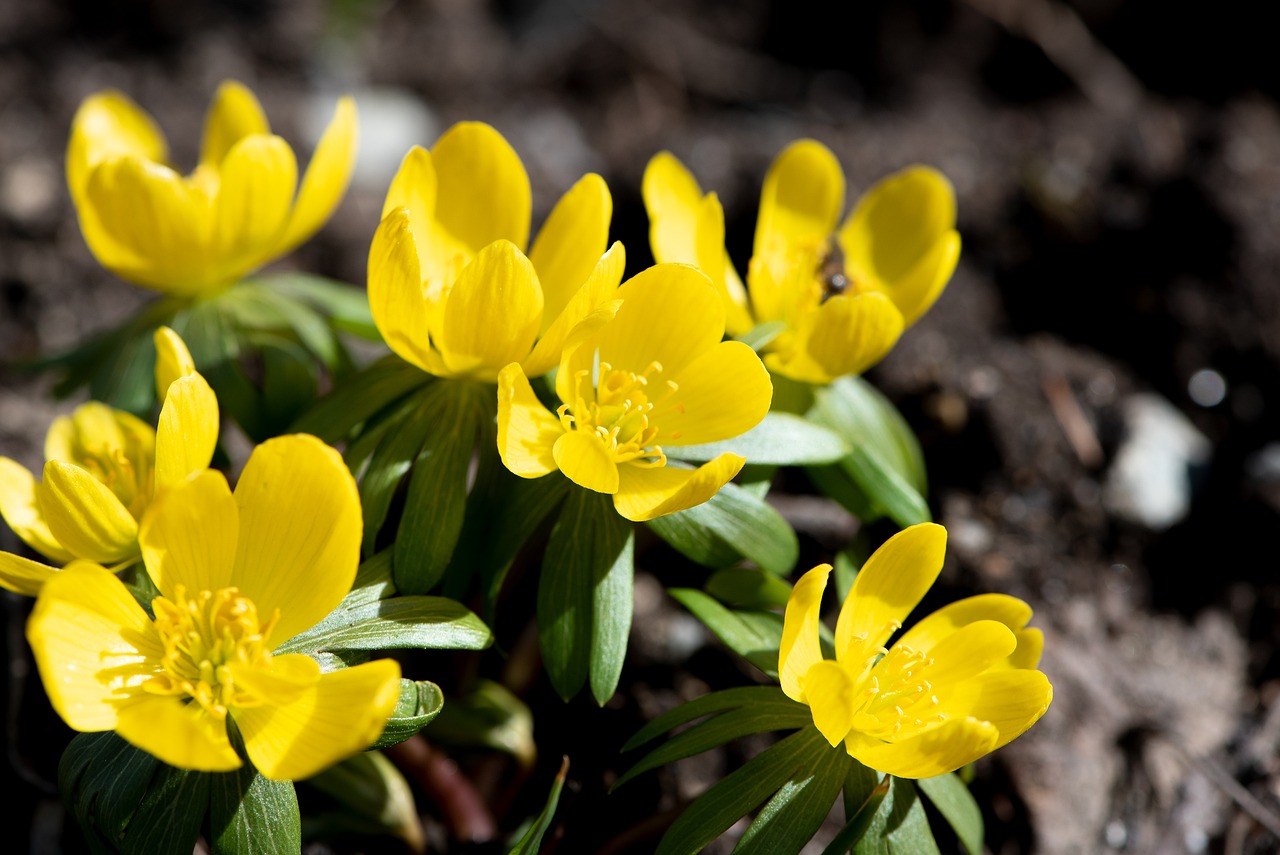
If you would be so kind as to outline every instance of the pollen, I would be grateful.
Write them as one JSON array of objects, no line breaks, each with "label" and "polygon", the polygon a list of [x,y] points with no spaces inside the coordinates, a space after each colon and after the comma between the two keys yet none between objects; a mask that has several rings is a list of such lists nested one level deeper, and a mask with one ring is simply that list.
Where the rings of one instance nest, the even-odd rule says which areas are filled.
[{"label": "pollen", "polygon": [[628,462],[648,468],[666,466],[666,456],[657,442],[659,427],[651,421],[656,404],[661,404],[681,412],[684,404],[665,403],[680,390],[677,383],[661,378],[663,366],[655,360],[639,373],[615,368],[606,362],[600,363],[597,381],[592,385],[592,372],[584,368],[574,374],[573,402],[560,405],[557,411],[563,429],[590,432],[599,439],[616,463]]}]

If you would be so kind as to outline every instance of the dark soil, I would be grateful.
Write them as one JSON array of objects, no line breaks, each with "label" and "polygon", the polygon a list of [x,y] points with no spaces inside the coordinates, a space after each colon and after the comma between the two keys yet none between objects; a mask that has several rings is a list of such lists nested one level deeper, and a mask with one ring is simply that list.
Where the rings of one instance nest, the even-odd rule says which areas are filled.
[{"label": "dark soil", "polygon": [[[1052,709],[1030,733],[976,767],[974,789],[986,808],[992,853],[1265,853],[1280,849],[1280,575],[1270,537],[1280,526],[1280,75],[1259,3],[1175,7],[1152,0],[885,0],[869,3],[564,0],[560,2],[147,2],[140,0],[0,2],[0,452],[38,468],[48,421],[73,405],[48,398],[49,379],[22,374],[14,363],[69,347],[126,316],[149,297],[98,267],[82,243],[64,187],[61,161],[71,116],[83,96],[110,85],[128,93],[161,121],[180,164],[193,163],[205,104],[219,81],[234,76],[258,92],[275,127],[292,141],[307,138],[342,91],[354,92],[367,121],[363,148],[376,152],[328,228],[284,263],[360,284],[382,196],[400,155],[461,119],[485,119],[510,138],[532,174],[537,220],[583,171],[600,171],[615,193],[615,229],[635,272],[650,260],[639,183],[647,158],[662,148],[676,152],[725,203],[730,246],[740,265],[749,251],[760,182],[771,159],[790,139],[813,135],[838,153],[853,193],[912,161],[937,165],[955,182],[964,252],[944,297],[869,377],[900,406],[925,445],[934,514],[952,533],[943,594],[1003,591],[1031,601],[1046,636],[1044,668],[1056,686]],[[660,584],[699,584],[701,571],[642,540],[633,651],[621,693],[602,711],[582,699],[564,706],[527,659],[528,635],[503,627],[509,661],[487,653],[480,667],[505,677],[532,709],[540,760],[526,775],[503,757],[459,757],[504,831],[537,810],[562,753],[572,760],[557,833],[546,852],[648,853],[677,809],[760,745],[741,745],[644,776],[612,796],[606,787],[631,760],[616,751],[643,721],[688,697],[757,679],[662,593]],[[57,758],[70,735],[43,701],[21,634],[28,603],[7,596],[6,851],[77,852],[83,847],[54,793]],[[1190,504],[1176,519],[1140,523],[1112,495],[1133,409],[1155,398],[1196,428],[1208,452],[1184,465]],[[827,560],[857,526],[829,504],[813,504],[799,475],[776,498],[801,534],[807,561]],[[464,843],[428,794],[417,792],[433,852],[501,852],[497,844]],[[453,675],[457,664],[439,656],[405,662]]]}]

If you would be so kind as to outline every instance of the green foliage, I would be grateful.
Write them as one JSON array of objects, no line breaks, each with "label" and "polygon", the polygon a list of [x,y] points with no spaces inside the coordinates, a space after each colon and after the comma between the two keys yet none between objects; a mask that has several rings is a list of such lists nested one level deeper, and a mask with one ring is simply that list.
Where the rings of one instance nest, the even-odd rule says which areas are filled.
[{"label": "green foliage", "polygon": [[402,678],[400,697],[380,736],[371,747],[375,749],[385,748],[408,739],[437,718],[444,708],[444,696],[437,684],[427,681],[414,681]]},{"label": "green foliage", "polygon": [[771,412],[755,428],[733,439],[711,444],[671,448],[671,456],[690,461],[708,461],[725,452],[737,453],[755,465],[809,465],[834,463],[849,452],[849,445],[834,431],[798,416],[786,413]]},{"label": "green foliage", "polygon": [[746,558],[772,574],[785,575],[795,566],[799,549],[795,533],[779,513],[754,494],[731,483],[726,485],[708,501],[690,509],[651,520],[647,524],[652,531],[691,560],[709,567],[724,567]]},{"label": "green foliage", "polygon": [[984,827],[981,810],[968,788],[955,772],[944,775],[917,781],[920,790],[934,806],[951,827],[969,855],[981,855],[984,836]]},{"label": "green foliage", "polygon": [[481,747],[505,752],[517,758],[526,767],[535,762],[537,750],[534,738],[532,713],[524,703],[501,684],[490,680],[480,680],[470,692],[452,699],[428,730],[428,738],[435,742],[464,747]]},{"label": "green foliage", "polygon": [[261,776],[250,765],[233,772],[207,775],[210,782],[210,825],[212,850],[229,855],[285,855],[298,852],[301,846],[301,829],[298,803],[293,783],[286,781],[272,781]]},{"label": "green foliage", "polygon": [[776,613],[763,611],[737,611],[727,608],[714,598],[696,589],[669,589],[668,593],[688,609],[731,650],[741,656],[769,677],[776,678],[779,648],[783,625],[782,617]]},{"label": "green foliage", "polygon": [[405,842],[411,851],[422,851],[424,837],[412,791],[408,783],[392,763],[378,751],[370,751],[347,758],[307,780],[306,785],[331,797],[337,804],[337,808],[326,812],[306,824],[307,835],[351,833],[397,837]]},{"label": "green foliage", "polygon": [[550,827],[569,768],[569,760],[566,755],[554,780],[544,808],[510,851],[509,855],[537,855],[544,835]]}]

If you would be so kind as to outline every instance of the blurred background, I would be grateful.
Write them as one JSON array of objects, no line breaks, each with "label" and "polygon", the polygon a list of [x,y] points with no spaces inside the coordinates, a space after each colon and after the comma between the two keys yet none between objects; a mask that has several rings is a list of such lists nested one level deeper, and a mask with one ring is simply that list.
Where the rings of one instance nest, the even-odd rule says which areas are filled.
[{"label": "blurred background", "polygon": [[[625,243],[632,274],[651,261],[639,184],[648,157],[669,148],[724,202],[730,249],[741,270],[749,253],[761,180],[773,156],[791,139],[814,136],[836,152],[848,173],[850,200],[882,175],[917,161],[939,167],[955,184],[964,249],[956,275],[937,305],[867,377],[899,405],[924,444],[934,516],[951,534],[939,600],[996,590],[1028,599],[1046,636],[1044,668],[1056,686],[1052,709],[1030,733],[975,768],[992,853],[1266,853],[1280,848],[1280,561],[1273,539],[1280,526],[1280,72],[1261,3],[1169,4],[1148,0],[885,0],[875,2],[611,0],[262,0],[0,0],[0,452],[38,470],[48,423],[75,403],[50,400],[51,379],[20,371],[22,361],[65,349],[123,319],[152,296],[101,270],[82,243],[61,166],[71,117],[82,98],[107,86],[127,92],[165,128],[179,169],[194,165],[204,111],[219,81],[235,77],[257,92],[276,131],[308,150],[343,92],[355,94],[361,116],[361,155],[352,189],[329,226],[282,264],[363,285],[366,254],[389,179],[411,144],[428,145],[455,120],[491,122],[520,152],[534,183],[535,223],[582,172],[600,172],[615,194],[614,236]],[[493,653],[483,662],[530,706],[539,760],[515,774],[492,757],[455,755],[501,832],[537,810],[562,753],[573,763],[548,853],[648,853],[677,809],[760,746],[737,746],[645,776],[610,797],[606,786],[633,761],[617,749],[643,721],[691,696],[759,679],[662,594],[661,585],[701,585],[701,571],[642,541],[631,658],[619,696],[603,711],[582,700],[564,706],[535,669],[522,678]],[[44,702],[21,635],[28,602],[6,595],[5,784],[6,851],[75,852],[84,847],[53,791],[58,756],[69,735]],[[771,497],[801,534],[806,564],[829,559],[859,524],[796,476],[782,480]],[[432,852],[496,852],[500,850],[414,780]]]}]

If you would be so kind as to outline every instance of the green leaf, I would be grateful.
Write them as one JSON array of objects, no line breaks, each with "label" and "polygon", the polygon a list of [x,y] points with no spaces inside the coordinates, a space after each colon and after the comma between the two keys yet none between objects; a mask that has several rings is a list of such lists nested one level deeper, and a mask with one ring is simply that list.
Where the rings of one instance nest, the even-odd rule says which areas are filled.
[{"label": "green leaf", "polygon": [[380,736],[371,747],[375,749],[385,748],[404,741],[417,733],[439,715],[444,707],[443,693],[436,684],[426,681],[414,681],[402,678],[400,697]]},{"label": "green leaf", "polygon": [[822,824],[843,786],[852,758],[839,746],[832,748],[828,745],[828,751],[820,752],[817,762],[809,768],[807,775],[803,772],[784,784],[754,819],[733,850],[736,855],[795,855],[808,843]]},{"label": "green leaf", "polygon": [[292,782],[267,780],[249,765],[234,772],[210,774],[210,825],[212,840],[212,852],[216,855],[283,855],[300,852],[301,832],[298,802]]},{"label": "green leaf", "polygon": [[727,608],[710,596],[695,589],[669,589],[668,593],[688,609],[730,649],[744,658],[767,675],[776,679],[778,658],[784,618],[772,612],[735,611]]},{"label": "green leaf", "polygon": [[772,795],[794,778],[817,766],[832,752],[844,753],[842,748],[833,749],[814,727],[808,726],[765,750],[713,786],[699,797],[681,814],[664,835],[657,850],[658,855],[691,855],[698,852],[742,817],[762,804]]},{"label": "green leaf", "polygon": [[705,586],[705,590],[722,602],[738,608],[757,610],[785,607],[791,592],[791,586],[783,579],[755,568],[743,567],[733,567],[719,570],[712,574]]},{"label": "green leaf", "polygon": [[745,457],[750,464],[788,465],[822,464],[835,462],[849,452],[849,446],[840,436],[828,429],[799,416],[771,411],[757,426],[735,438],[716,443],[693,446],[667,447],[667,452],[671,457],[691,461],[709,461],[725,451]]},{"label": "green leaf", "polygon": [[903,527],[930,521],[931,517],[927,502],[899,473],[885,465],[877,455],[865,448],[856,448],[841,461],[841,465],[863,491],[897,523]]},{"label": "green leaf", "polygon": [[[853,855],[939,855],[939,850],[931,832],[923,806],[911,781],[899,778],[891,778],[890,790],[874,816],[869,828],[852,850]],[[871,775],[876,774],[866,770]]]},{"label": "green leaf", "polygon": [[113,852],[124,841],[126,829],[160,764],[159,760],[124,741],[113,732],[79,734],[73,739],[63,753],[58,770],[59,787],[63,800],[95,852]]},{"label": "green leaf", "polygon": [[[890,788],[891,780],[889,776],[885,776],[881,782],[875,785],[845,824],[825,849],[822,855],[845,855],[857,844],[861,841],[870,828],[875,817]],[[848,788],[846,788],[846,801],[848,806]]]},{"label": "green leaf", "polygon": [[360,565],[351,590],[335,610],[345,610],[356,606],[391,598],[396,592],[391,573],[392,553],[389,548],[363,561]]},{"label": "green leaf", "polygon": [[576,488],[571,490],[550,536],[540,575],[536,609],[540,643],[549,678],[558,693],[566,700],[575,695],[590,675],[592,694],[601,705],[612,695],[622,665],[632,616],[633,530],[615,511],[610,496]]},{"label": "green leaf", "polygon": [[896,472],[917,492],[924,493],[928,490],[923,456],[918,441],[903,417],[886,397],[861,377],[848,376],[839,379],[825,387],[815,389],[815,404],[808,417],[841,435],[855,448],[864,448],[883,462],[884,466]]},{"label": "green leaf", "polygon": [[478,681],[472,691],[460,698],[454,697],[428,730],[429,738],[434,742],[469,748],[481,747],[502,751],[518,758],[526,768],[535,761],[537,749],[533,734],[533,717],[527,705],[502,685],[493,681],[483,679]]},{"label": "green leaf", "polygon": [[283,653],[312,653],[337,650],[434,649],[455,649],[480,650],[492,643],[492,634],[480,618],[456,601],[433,596],[408,596],[375,601],[344,609],[337,609],[313,628],[285,642],[276,651]]},{"label": "green leaf", "polygon": [[419,418],[410,420],[422,433],[422,445],[414,462],[394,545],[393,574],[397,589],[408,594],[422,594],[434,588],[442,577],[461,533],[467,501],[467,473],[477,441],[496,414],[496,397],[490,387],[459,381],[435,384],[439,391],[433,397],[432,410],[419,409]]},{"label": "green leaf", "polygon": [[161,763],[149,784],[146,794],[133,813],[120,851],[126,855],[186,855],[193,850],[209,805],[211,774],[177,769]]},{"label": "green leaf", "polygon": [[656,534],[690,559],[705,566],[720,567],[733,563],[741,557],[751,560],[770,573],[785,575],[793,568],[798,556],[798,542],[794,531],[777,511],[742,488],[729,483],[708,501],[690,509],[651,520],[647,524]]},{"label": "green leaf", "polygon": [[758,352],[786,329],[786,321],[773,321],[760,324],[738,339]]},{"label": "green leaf", "polygon": [[338,371],[346,367],[348,360],[344,349],[323,317],[312,308],[285,295],[258,280],[243,280],[213,301],[243,341],[251,332],[271,332],[277,334],[289,334],[311,357],[320,361],[331,371]]},{"label": "green leaf", "polygon": [[373,320],[365,291],[343,282],[300,272],[288,272],[259,277],[267,287],[293,299],[309,303],[330,319],[335,327],[374,342],[382,341],[381,336]]},{"label": "green leaf", "polygon": [[695,755],[749,734],[807,727],[813,722],[809,708],[790,699],[776,687],[743,687],[714,693],[687,703],[652,722],[630,739],[623,750],[628,750],[651,739],[656,735],[705,714],[711,717],[672,737],[635,764],[612,785],[612,790],[648,770]]},{"label": "green leaf", "polygon": [[542,811],[512,849],[508,855],[537,855],[544,835],[550,827],[567,774],[569,766],[569,758],[565,756],[554,781],[546,803]]},{"label": "green leaf", "polygon": [[404,841],[409,851],[420,852],[425,850],[424,835],[410,786],[393,764],[378,751],[370,751],[349,757],[307,780],[306,784],[334,799],[341,806],[339,811],[326,811],[324,827],[330,837],[343,832],[367,835],[392,835]]},{"label": "green leaf", "polygon": [[327,442],[333,443],[345,438],[356,426],[371,419],[378,420],[377,415],[411,392],[434,381],[431,375],[391,354],[375,362],[359,372],[345,378],[298,419],[290,430],[313,434]]},{"label": "green leaf", "polygon": [[981,810],[968,788],[954,772],[940,776],[918,780],[917,785],[953,829],[961,843],[971,855],[981,855],[983,850],[984,828]]},{"label": "green leaf", "polygon": [[[433,383],[410,395],[398,405],[387,419],[379,425],[381,436],[360,481],[360,494],[363,512],[363,552],[368,555],[374,551],[378,534],[384,523],[394,494],[401,481],[410,470],[424,440],[421,424],[429,420],[431,407],[441,383]],[[355,461],[350,459],[353,453],[349,448],[347,457],[355,472]]]}]

